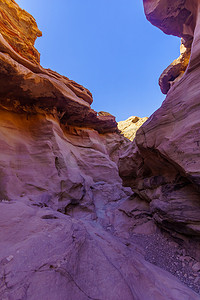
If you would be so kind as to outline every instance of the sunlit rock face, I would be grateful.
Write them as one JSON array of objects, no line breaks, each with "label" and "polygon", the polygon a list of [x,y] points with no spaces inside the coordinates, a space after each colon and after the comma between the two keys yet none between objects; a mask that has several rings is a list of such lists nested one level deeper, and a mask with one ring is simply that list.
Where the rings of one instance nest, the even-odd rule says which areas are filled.
[{"label": "sunlit rock face", "polygon": [[131,116],[133,117],[129,117],[127,120],[118,122],[118,128],[120,131],[122,135],[123,135],[130,140],[133,141],[135,137],[137,130],[146,122],[148,118],[146,117],[142,118],[135,116]]},{"label": "sunlit rock face", "polygon": [[159,83],[161,90],[163,94],[167,94],[171,87],[177,82],[181,79],[188,66],[190,58],[191,53],[191,49],[192,39],[188,42],[186,42],[183,38],[181,41],[180,52],[180,56],[175,60],[164,70],[159,79]]},{"label": "sunlit rock face", "polygon": [[33,17],[25,11],[20,8],[13,0],[4,0],[0,2],[0,26],[1,34],[14,50],[25,58],[29,60],[34,63],[40,63],[40,56],[39,52],[35,49],[34,45],[36,38],[42,35],[38,28],[36,23]]},{"label": "sunlit rock face", "polygon": [[0,4],[0,75],[1,85],[0,94],[1,100],[0,107],[16,112],[37,113],[43,113],[51,114],[63,124],[81,126],[93,128],[101,132],[113,132],[117,131],[117,124],[114,116],[98,116],[96,112],[89,106],[93,102],[92,95],[87,89],[73,81],[51,70],[42,68],[39,64],[39,53],[35,50],[34,45],[36,37],[41,35],[36,23],[32,16],[20,9],[18,5],[13,1],[2,0]]},{"label": "sunlit rock face", "polygon": [[132,187],[135,192],[150,203],[150,208],[156,221],[164,227],[170,229],[174,229],[178,232],[195,235],[200,235],[200,124],[199,120],[200,112],[200,91],[199,86],[200,62],[200,48],[199,44],[200,34],[200,7],[198,1],[166,1],[144,1],[145,11],[149,20],[167,33],[193,39],[191,47],[191,55],[189,63],[186,70],[181,79],[174,83],[171,87],[163,104],[148,120],[137,132],[135,141],[123,156],[120,161],[120,173],[124,180],[124,183]]},{"label": "sunlit rock face", "polygon": [[134,195],[131,189],[123,187],[118,168],[118,162],[120,155],[130,147],[131,142],[118,132],[117,124],[113,116],[104,112],[97,113],[91,109],[92,95],[87,89],[61,75],[41,67],[36,50],[31,53],[26,50],[34,46],[35,37],[41,35],[32,17],[20,9],[14,1],[2,0],[0,6],[1,17],[0,28],[1,32],[0,39],[0,299],[49,300],[74,300],[99,299],[120,300],[124,299],[153,300],[196,300],[200,297],[169,273],[146,261],[142,249],[138,248],[131,239],[132,233],[158,234],[147,203]]}]

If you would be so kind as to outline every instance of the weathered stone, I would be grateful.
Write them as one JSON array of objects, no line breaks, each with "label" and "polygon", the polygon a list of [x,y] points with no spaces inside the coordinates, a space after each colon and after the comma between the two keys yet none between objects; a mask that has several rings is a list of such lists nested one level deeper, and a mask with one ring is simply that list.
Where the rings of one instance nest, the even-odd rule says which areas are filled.
[{"label": "weathered stone", "polygon": [[182,37],[188,40],[192,38],[195,30],[197,10],[198,0],[175,0],[177,1],[169,0],[143,0],[145,12],[147,19],[154,25],[159,28],[167,34],[175,35],[179,37]]},{"label": "weathered stone", "polygon": [[193,40],[195,27],[196,26],[197,10],[198,0],[180,0],[176,1],[166,0],[161,0],[157,1],[151,0],[143,0],[144,4],[144,7],[147,19],[154,25],[159,28],[167,34],[175,35],[182,38],[181,51],[181,56],[177,59],[164,71],[159,80],[159,84],[163,93],[167,94],[172,85],[181,79],[188,65],[190,57],[191,49],[191,45]]},{"label": "weathered stone", "polygon": [[[48,69],[44,69],[37,63],[40,61],[33,56],[28,55],[27,47],[33,47],[36,38],[40,33],[34,20],[29,14],[21,10],[17,4],[13,1],[2,0],[0,8],[1,10],[1,18],[5,20],[0,23],[0,78],[1,82],[0,97],[0,108],[16,112],[25,112],[28,114],[36,114],[36,113],[52,115],[60,121],[65,126],[71,125],[89,127],[97,130],[100,132],[113,132],[117,131],[117,124],[114,117],[112,116],[106,118],[102,116],[97,116],[97,112],[91,109],[90,104],[93,102],[92,95],[87,89],[66,77]],[[19,34],[19,38],[13,39],[13,33],[10,32],[10,27],[15,28],[16,34]],[[19,31],[17,27],[19,15],[23,18],[19,23]],[[9,15],[9,22],[4,15]],[[19,46],[15,45],[19,39]],[[27,52],[27,56],[23,54]]]},{"label": "weathered stone", "polygon": [[[6,32],[0,36],[0,212],[0,299],[48,300],[63,299],[75,300],[94,299],[111,299],[166,300],[170,299],[197,300],[199,296],[184,286],[171,274],[145,261],[143,254],[131,241],[132,234],[153,234],[158,230],[152,218],[151,211],[147,202],[133,194],[132,189],[123,187],[117,164],[121,153],[130,148],[131,142],[118,133],[117,125],[113,116],[103,113],[98,116],[90,107],[92,96],[88,90],[67,78],[52,71],[43,69],[34,54],[25,56],[23,51],[30,46],[27,33],[23,26],[29,20],[30,29],[38,33],[31,17],[20,9],[13,1],[2,0],[0,8],[4,10],[10,21],[1,23],[0,28]],[[14,26],[19,11],[26,22],[19,22],[18,40],[23,39],[21,47],[14,42],[5,27]],[[153,181],[154,187],[166,181],[163,175],[145,183],[147,190]]]},{"label": "weathered stone", "polygon": [[[200,47],[199,49],[200,27],[200,15],[199,11],[200,7],[197,10],[197,1],[167,1],[163,0],[157,1],[150,0],[144,1],[145,11],[149,20],[167,33],[174,34],[187,38],[187,35],[191,38],[194,32],[194,37],[191,48],[191,55],[188,67],[180,80],[174,83],[161,107],[153,114],[137,132],[135,141],[123,155],[120,162],[120,173],[124,180],[125,185],[132,186],[133,191],[137,193],[141,198],[145,199],[150,203],[150,207],[156,221],[165,228],[190,235],[200,235],[200,143],[199,139],[200,125],[199,121],[200,109],[200,93],[198,80],[200,71],[199,65]],[[189,14],[184,8],[191,7],[191,22],[182,17],[185,10]],[[189,35],[189,27],[191,30]]]},{"label": "weathered stone", "polygon": [[193,271],[197,272],[200,271],[200,262],[195,263],[192,267]]},{"label": "weathered stone", "polygon": [[175,60],[174,61],[169,67],[167,67],[161,75],[159,79],[159,83],[161,90],[163,94],[167,94],[167,93],[174,83],[178,82],[182,77],[184,74],[189,63],[189,61],[191,53],[191,43],[189,43],[189,45],[184,44],[184,40],[182,39],[180,50],[181,53],[179,58]]},{"label": "weathered stone", "polygon": [[[171,275],[143,260],[141,255],[127,247],[109,233],[104,231],[96,224],[81,220],[77,220],[56,212],[49,208],[40,208],[26,205],[20,201],[7,203],[0,203],[0,207],[2,216],[0,220],[0,257],[1,261],[0,275],[2,279],[1,283],[0,294],[1,299],[25,299],[29,300],[36,299],[52,300],[57,299],[83,300],[88,299],[128,299],[152,300],[171,299],[196,300],[200,297],[185,287]],[[9,255],[14,257],[9,262],[3,259]],[[47,218],[46,215],[53,215],[55,218]]]},{"label": "weathered stone", "polygon": [[132,142],[135,137],[137,130],[146,122],[148,118],[147,117],[141,118],[134,116],[130,117],[127,120],[118,122],[118,128],[120,131],[122,135],[123,135],[130,140],[131,140]]},{"label": "weathered stone", "polygon": [[2,35],[13,49],[14,50],[25,58],[29,60],[34,63],[40,63],[40,56],[39,52],[35,49],[34,45],[36,38],[41,36],[42,34],[38,28],[34,18],[24,10],[23,10],[12,0],[1,0],[0,5],[0,31]]}]

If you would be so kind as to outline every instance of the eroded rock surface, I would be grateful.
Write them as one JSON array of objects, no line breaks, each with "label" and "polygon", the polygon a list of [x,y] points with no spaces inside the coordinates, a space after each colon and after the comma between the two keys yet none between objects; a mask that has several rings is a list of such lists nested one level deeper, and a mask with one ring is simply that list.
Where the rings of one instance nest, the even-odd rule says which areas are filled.
[{"label": "eroded rock surface", "polygon": [[159,79],[159,83],[161,90],[163,94],[167,94],[170,89],[173,85],[175,83],[181,79],[185,72],[189,63],[191,52],[191,42],[193,41],[185,42],[182,38],[181,42],[180,51],[180,56],[169,65],[164,71],[161,75]]},{"label": "eroded rock surface", "polygon": [[179,0],[175,1],[169,0],[143,0],[144,8],[147,19],[154,25],[162,30],[164,33],[173,35],[187,39],[191,39],[193,36],[196,24],[197,10],[198,4],[198,0]]},{"label": "eroded rock surface", "polygon": [[23,10],[12,0],[4,0],[0,2],[0,24],[1,34],[13,49],[22,56],[27,59],[34,63],[40,63],[40,56],[39,52],[35,49],[34,45],[36,38],[41,36],[42,34],[38,28],[35,19],[29,14],[24,10]]},{"label": "eroded rock surface", "polygon": [[[35,58],[34,45],[35,39],[40,33],[32,16],[20,9],[18,5],[13,1],[2,0],[0,8],[0,78],[1,82],[0,97],[1,97],[0,108],[16,112],[36,113],[51,114],[63,124],[81,126],[93,128],[101,132],[113,132],[117,131],[117,124],[114,116],[98,116],[96,112],[89,106],[93,102],[92,95],[87,89],[73,81],[51,70],[42,68],[39,64],[39,58]],[[33,49],[31,56],[27,48]]]},{"label": "eroded rock surface", "polygon": [[[171,1],[150,1],[144,1],[145,9],[148,19],[164,31],[168,33],[176,34],[185,38],[188,34],[190,38],[194,32],[193,42],[191,48],[191,55],[188,67],[180,80],[174,83],[160,109],[158,109],[138,131],[134,142],[120,160],[120,174],[124,179],[124,183],[132,187],[135,192],[142,198],[147,200],[150,204],[150,208],[155,220],[165,228],[171,229],[184,234],[200,236],[200,230],[200,130],[200,125],[199,121],[200,107],[199,73],[200,73],[199,63],[200,49],[199,45],[200,31],[200,15],[197,1],[177,1],[172,3]],[[191,23],[186,15],[183,19],[182,11],[189,4],[191,8]],[[190,24],[191,32],[187,31],[184,24]],[[181,27],[174,27],[174,21],[180,23]],[[166,8],[161,12],[161,7]],[[171,18],[175,20],[171,22]]]},{"label": "eroded rock surface", "polygon": [[146,122],[148,118],[146,117],[142,118],[135,116],[131,116],[133,117],[129,117],[127,120],[118,122],[118,127],[122,135],[123,135],[130,140],[133,141],[135,137],[137,130]]},{"label": "eroded rock surface", "polygon": [[[31,207],[18,202],[0,203],[3,218],[1,218],[1,248],[0,252],[1,264],[0,274],[1,278],[1,299],[42,299],[46,300],[65,299],[75,300],[96,299],[131,299],[152,300],[171,299],[196,300],[200,297],[194,294],[166,272],[144,261],[141,255],[122,243],[107,232],[103,230],[96,224],[74,219],[55,212],[48,208],[42,209]],[[4,250],[9,246],[9,251]],[[5,232],[8,237],[5,239]]]},{"label": "eroded rock surface", "polygon": [[[34,40],[40,33],[33,18],[19,8],[14,1],[2,0],[0,6],[0,85],[0,258],[0,299],[9,300],[23,299],[74,300],[94,299],[125,300],[131,299],[148,300],[198,300],[199,296],[164,269],[162,265],[156,266],[145,260],[144,249],[137,245],[133,236],[140,234],[144,238],[162,234],[155,224],[148,203],[135,195],[130,188],[123,187],[118,168],[119,157],[130,148],[131,142],[118,133],[117,124],[113,116],[104,112],[96,113],[90,107],[93,97],[87,89],[57,73],[43,68],[39,64],[39,57],[36,52],[24,54],[30,47],[34,48]],[[17,34],[16,39],[12,40],[12,34]],[[198,260],[192,264],[197,266]],[[14,28],[19,25],[19,29]]]},{"label": "eroded rock surface", "polygon": [[173,61],[171,65],[164,70],[163,74],[160,76],[159,83],[161,90],[166,95],[172,85],[181,79],[188,65],[190,57],[191,51],[191,45],[193,40],[196,23],[197,15],[198,0],[182,0],[174,1],[164,0],[160,1],[148,0],[144,0],[144,7],[147,18],[151,23],[159,28],[167,34],[175,35],[182,38],[181,48],[180,51],[181,53],[179,58]]}]

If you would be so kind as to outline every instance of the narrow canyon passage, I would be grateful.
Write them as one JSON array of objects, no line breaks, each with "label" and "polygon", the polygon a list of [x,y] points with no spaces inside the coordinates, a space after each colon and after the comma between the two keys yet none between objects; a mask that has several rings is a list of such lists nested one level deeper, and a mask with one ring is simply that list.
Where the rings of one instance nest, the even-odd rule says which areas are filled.
[{"label": "narrow canyon passage", "polygon": [[70,79],[40,65],[40,56],[34,45],[35,40],[41,34],[33,17],[18,6],[14,0],[0,0],[0,202],[0,300],[83,300],[87,299],[110,300],[195,300],[200,299],[200,220],[199,216],[200,208],[199,89],[198,73],[199,69],[199,1],[179,1],[175,3],[165,0],[144,0],[144,6],[147,19],[166,33],[177,35],[184,39],[181,48],[185,47],[180,57],[167,68],[160,77],[160,86],[167,96],[161,107],[149,118],[141,118],[134,116],[117,124],[115,117],[108,113],[102,112],[98,113],[91,109],[93,98],[89,90]]}]

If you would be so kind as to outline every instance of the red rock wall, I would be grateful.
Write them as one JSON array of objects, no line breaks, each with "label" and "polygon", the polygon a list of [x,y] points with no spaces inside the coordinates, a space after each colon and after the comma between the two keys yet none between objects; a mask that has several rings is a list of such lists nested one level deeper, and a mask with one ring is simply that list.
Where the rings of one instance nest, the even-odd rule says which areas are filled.
[{"label": "red rock wall", "polygon": [[[156,233],[157,229],[154,224],[147,204],[135,198],[130,188],[124,188],[118,173],[117,163],[121,152],[130,146],[130,142],[118,133],[115,118],[109,114],[101,112],[99,116],[91,109],[92,95],[88,90],[73,81],[50,70],[43,69],[38,63],[38,56],[26,50],[32,47],[38,31],[32,17],[18,7],[15,2],[3,0],[0,4],[6,15],[2,27],[5,31],[0,36],[0,299],[48,300],[63,299],[76,300],[99,299],[178,300],[197,300],[200,296],[180,283],[174,276],[146,261],[142,250],[137,248],[132,238],[133,232]],[[20,29],[13,30],[17,23]],[[160,164],[160,171],[166,169]]]},{"label": "red rock wall", "polygon": [[38,64],[40,61],[40,55],[38,51],[34,47],[35,40],[42,35],[41,31],[39,30],[35,21],[33,17],[24,10],[23,10],[12,0],[1,0],[0,5],[0,32],[2,35],[15,51],[25,58],[29,60],[34,63]]},{"label": "red rock wall", "polygon": [[72,125],[92,128],[97,130],[102,133],[105,132],[117,132],[117,124],[114,116],[98,116],[97,112],[91,109],[90,105],[93,100],[92,95],[89,90],[68,78],[48,69],[42,68],[39,64],[39,55],[34,47],[35,39],[41,34],[33,17],[20,8],[14,1],[3,0],[0,4],[0,76],[1,84],[0,95],[1,99],[0,104],[0,108],[7,109],[11,111],[18,112],[50,114],[54,115],[64,126]]},{"label": "red rock wall", "polygon": [[[175,229],[176,231],[188,234],[200,235],[200,127],[199,119],[200,113],[200,91],[199,86],[200,64],[200,52],[199,41],[200,35],[199,26],[200,14],[196,7],[197,1],[190,1],[190,7],[197,10],[191,12],[191,23],[187,19],[182,17],[182,10],[187,8],[188,1],[177,1],[172,3],[167,1],[150,1],[144,1],[147,18],[156,26],[158,20],[158,27],[168,33],[172,33],[185,37],[184,24],[190,24],[195,24],[194,37],[192,44],[190,61],[185,73],[180,80],[173,84],[167,95],[165,100],[162,105],[137,132],[135,142],[121,159],[120,168],[120,172],[126,184],[132,187],[135,192],[142,198],[147,200],[150,204],[150,207],[156,221],[166,228]],[[177,33],[173,23],[180,23],[179,33]],[[168,10],[166,10],[166,2],[168,5]],[[161,10],[164,4],[165,10]],[[171,13],[166,15],[166,11]],[[175,18],[173,22],[169,20]]]}]

